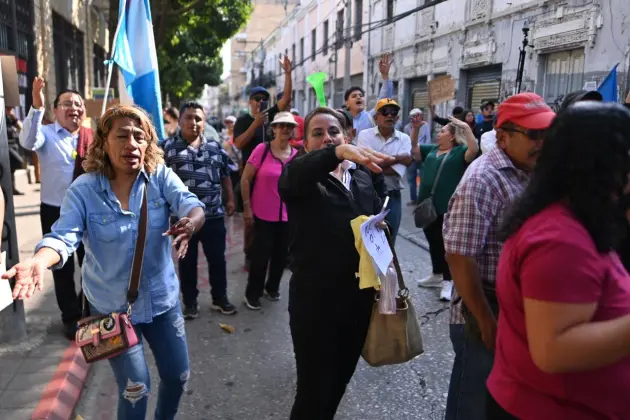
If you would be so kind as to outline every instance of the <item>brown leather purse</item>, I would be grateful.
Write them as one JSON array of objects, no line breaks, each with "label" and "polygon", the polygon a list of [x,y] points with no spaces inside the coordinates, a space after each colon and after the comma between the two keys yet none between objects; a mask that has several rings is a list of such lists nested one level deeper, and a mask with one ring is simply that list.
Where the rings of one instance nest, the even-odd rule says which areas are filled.
[{"label": "brown leather purse", "polygon": [[[147,195],[148,183],[144,191],[139,222],[139,229],[134,254],[127,295],[127,313],[116,312],[104,315],[90,316],[79,321],[75,339],[76,344],[81,350],[86,362],[90,363],[120,355],[132,347],[138,344],[139,340],[131,322],[131,314],[132,306],[137,300],[147,233],[148,205]],[[84,314],[87,308],[87,300],[83,294]]]},{"label": "brown leather purse", "polygon": [[409,291],[404,282],[402,273],[390,233],[386,229],[386,235],[393,254],[393,263],[397,274],[399,290],[396,300],[396,314],[380,314],[378,307],[378,299],[374,303],[368,332],[362,353],[363,359],[370,365],[374,367],[404,363],[411,360],[424,352],[419,322],[413,305],[409,295]]}]

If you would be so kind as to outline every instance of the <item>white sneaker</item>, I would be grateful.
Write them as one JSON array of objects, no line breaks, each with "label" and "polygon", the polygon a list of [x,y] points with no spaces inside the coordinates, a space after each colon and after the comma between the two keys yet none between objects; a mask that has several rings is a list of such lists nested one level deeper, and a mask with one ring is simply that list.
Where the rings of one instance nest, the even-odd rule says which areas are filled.
[{"label": "white sneaker", "polygon": [[423,279],[421,279],[417,281],[417,285],[420,287],[429,288],[438,288],[442,287],[443,277],[441,274],[432,274],[432,275]]},{"label": "white sneaker", "polygon": [[443,281],[442,283],[442,287],[440,295],[440,300],[445,301],[451,301],[452,292],[453,286],[453,282],[451,281]]}]

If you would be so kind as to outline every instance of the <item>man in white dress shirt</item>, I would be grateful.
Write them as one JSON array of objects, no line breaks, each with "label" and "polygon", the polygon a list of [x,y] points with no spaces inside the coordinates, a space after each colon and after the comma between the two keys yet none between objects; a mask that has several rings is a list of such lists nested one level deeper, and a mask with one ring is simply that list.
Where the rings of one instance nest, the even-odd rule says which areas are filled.
[{"label": "man in white dress shirt", "polygon": [[[23,123],[23,129],[20,133],[19,141],[22,147],[37,152],[41,167],[41,193],[40,216],[43,235],[49,233],[52,226],[59,217],[61,205],[66,192],[75,177],[81,172],[80,163],[90,140],[82,138],[91,135],[82,125],[85,115],[84,101],[79,92],[67,89],[60,91],[53,103],[53,111],[56,120],[54,124],[42,125],[45,110],[43,89],[46,84],[42,78],[36,77],[33,83],[33,105]],[[76,329],[76,323],[81,317],[81,304],[76,292],[74,280],[74,257],[70,256],[67,262],[61,269],[53,271],[55,292],[65,328],[65,335],[72,340]],[[76,252],[80,265],[84,255],[82,244]],[[80,133],[85,133],[80,141]]]},{"label": "man in white dress shirt", "polygon": [[365,147],[391,156],[396,159],[389,165],[382,165],[389,200],[388,205],[389,212],[386,219],[392,230],[392,238],[395,242],[402,216],[402,199],[401,192],[404,188],[406,169],[413,161],[411,154],[411,139],[407,134],[397,131],[394,127],[399,118],[400,106],[392,99],[380,99],[377,104],[375,110],[375,117],[376,127],[363,130],[358,136],[357,145]]}]

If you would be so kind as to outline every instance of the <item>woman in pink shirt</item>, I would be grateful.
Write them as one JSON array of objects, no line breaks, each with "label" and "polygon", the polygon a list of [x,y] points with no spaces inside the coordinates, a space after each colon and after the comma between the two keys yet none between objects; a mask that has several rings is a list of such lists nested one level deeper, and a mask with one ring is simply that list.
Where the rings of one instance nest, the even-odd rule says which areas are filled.
[{"label": "woman in pink shirt", "polygon": [[[280,299],[279,286],[286,265],[289,243],[289,232],[286,205],[282,202],[278,190],[278,182],[284,165],[292,159],[298,151],[288,145],[297,124],[292,114],[288,112],[278,112],[271,124],[274,136],[272,142],[260,144],[253,150],[243,172],[241,180],[241,192],[243,199],[245,224],[253,224],[254,236],[251,252],[251,259],[245,296],[245,302],[248,308],[255,310],[261,309],[260,300],[264,293],[272,302]],[[265,282],[269,264],[269,276],[266,283]]]},{"label": "woman in pink shirt", "polygon": [[614,250],[625,231],[630,205],[630,113],[619,105],[582,101],[559,114],[550,129],[529,186],[505,220],[504,233],[507,239],[501,255],[497,273],[497,290],[500,308],[494,365],[488,383],[487,419],[558,420],[630,420],[630,278]]}]

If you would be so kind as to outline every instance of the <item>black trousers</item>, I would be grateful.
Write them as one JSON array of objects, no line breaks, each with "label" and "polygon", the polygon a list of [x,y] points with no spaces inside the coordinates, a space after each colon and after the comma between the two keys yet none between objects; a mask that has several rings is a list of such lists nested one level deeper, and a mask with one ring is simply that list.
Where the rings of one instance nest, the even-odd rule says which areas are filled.
[{"label": "black trousers", "polygon": [[423,229],[429,245],[429,250],[433,268],[433,274],[443,274],[444,280],[452,280],[452,276],[448,264],[446,260],[442,229],[444,216],[440,215],[435,222]]},{"label": "black trousers", "polygon": [[208,266],[209,281],[211,288],[211,295],[214,302],[227,296],[227,285],[226,262],[225,254],[226,248],[226,230],[224,218],[217,219],[207,219],[202,227],[200,231],[196,232],[190,240],[187,253],[185,257],[179,261],[180,285],[184,303],[185,306],[193,306],[197,304],[197,299],[199,292],[197,285],[198,283],[198,253],[199,243],[201,242]]},{"label": "black trousers", "polygon": [[[264,289],[275,294],[279,291],[280,282],[286,266],[289,244],[290,234],[288,222],[270,222],[255,218],[253,232],[253,240],[249,255],[250,263],[247,286],[245,293],[248,299],[258,299],[263,295]],[[265,285],[268,270],[269,275]]]},{"label": "black trousers", "polygon": [[[68,260],[62,268],[52,272],[53,276],[56,299],[60,310],[63,323],[67,325],[74,325],[82,316],[82,294],[77,295],[74,280],[75,266],[74,254],[69,256]],[[52,225],[59,219],[60,213],[60,207],[52,206],[42,203],[40,204],[40,216],[42,231],[44,235],[51,232]],[[78,259],[80,268],[82,265],[85,253],[83,245],[81,243],[75,253]]]},{"label": "black trousers", "polygon": [[518,418],[510,414],[505,410],[497,403],[489,392],[487,392],[486,409],[486,420],[519,420]]},{"label": "black trousers", "polygon": [[[358,286],[351,292],[341,290],[333,291],[324,295],[306,290],[296,290],[297,283],[303,280],[294,275],[291,281],[291,295],[289,304],[290,326],[297,368],[297,392],[289,420],[333,420],[339,404],[354,373],[367,335],[374,299],[373,289],[359,290]],[[339,279],[339,283],[357,280],[351,279]],[[321,279],[309,279],[313,282],[326,281]]]}]

